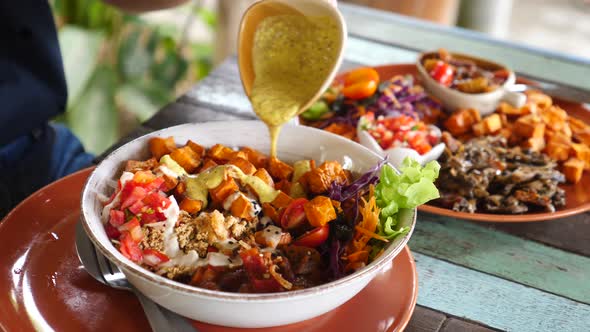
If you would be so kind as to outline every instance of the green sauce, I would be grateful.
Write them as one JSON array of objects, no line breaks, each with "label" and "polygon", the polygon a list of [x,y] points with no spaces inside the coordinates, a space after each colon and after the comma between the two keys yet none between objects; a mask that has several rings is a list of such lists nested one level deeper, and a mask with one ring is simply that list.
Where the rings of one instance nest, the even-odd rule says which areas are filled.
[{"label": "green sauce", "polygon": [[189,198],[202,201],[205,207],[207,204],[208,190],[215,188],[220,185],[223,180],[228,176],[238,179],[242,185],[249,185],[255,192],[258,196],[261,203],[271,202],[275,199],[279,192],[259,178],[254,176],[248,175],[242,172],[238,167],[231,165],[219,165],[211,168],[197,175],[187,175],[184,180],[186,185],[186,194]]},{"label": "green sauce", "polygon": [[255,33],[252,55],[255,77],[250,97],[255,112],[268,127],[271,139],[271,156],[276,156],[276,142],[281,127],[300,112],[303,105],[307,102],[318,92],[338,57],[339,46],[339,31],[337,23],[329,17],[308,17],[301,15],[279,15],[265,18],[258,26]]}]

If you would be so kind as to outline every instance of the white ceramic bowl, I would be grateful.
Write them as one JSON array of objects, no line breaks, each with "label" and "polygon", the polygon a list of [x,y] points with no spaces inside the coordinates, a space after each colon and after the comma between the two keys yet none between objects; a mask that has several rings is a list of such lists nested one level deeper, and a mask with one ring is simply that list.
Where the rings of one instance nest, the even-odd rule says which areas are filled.
[{"label": "white ceramic bowl", "polygon": [[[269,153],[269,140],[266,127],[259,121],[236,121],[232,122],[214,122],[182,125],[161,130],[134,140],[117,149],[99,164],[88,179],[82,194],[82,224],[90,239],[105,256],[122,269],[131,284],[154,301],[173,311],[196,320],[213,324],[236,327],[267,327],[292,323],[315,317],[333,309],[350,299],[361,290],[385,267],[390,266],[392,260],[402,249],[409,239],[415,225],[416,210],[403,210],[400,215],[401,226],[410,226],[410,233],[391,242],[382,255],[369,265],[353,274],[329,283],[306,289],[282,293],[260,294],[245,294],[214,291],[195,287],[170,280],[147,271],[126,258],[110,243],[100,220],[102,205],[98,195],[110,195],[107,182],[118,179],[124,166],[124,162],[129,159],[147,159],[149,155],[147,143],[150,137],[164,137],[173,136],[178,144],[183,144],[189,139],[208,147],[218,143],[233,147],[248,146]],[[379,156],[360,145],[349,140],[321,130],[302,126],[284,126],[278,144],[279,158],[290,162],[302,159],[313,159],[319,162],[336,159],[353,172],[363,172],[372,167],[380,160]]]},{"label": "white ceramic bowl", "polygon": [[[514,86],[516,78],[513,71],[509,70],[509,76],[503,85],[492,92],[473,94],[464,93],[440,84],[429,75],[423,65],[423,59],[433,56],[437,52],[427,52],[420,55],[416,63],[422,83],[427,91],[444,105],[446,109],[453,111],[466,108],[474,108],[478,110],[481,115],[487,115],[493,113],[501,101],[505,101],[517,108],[522,107],[526,101],[526,97],[524,94],[510,91],[510,87]],[[451,53],[452,56],[459,59],[468,59],[486,67],[499,69],[508,67],[490,61],[471,56],[455,53]]]}]

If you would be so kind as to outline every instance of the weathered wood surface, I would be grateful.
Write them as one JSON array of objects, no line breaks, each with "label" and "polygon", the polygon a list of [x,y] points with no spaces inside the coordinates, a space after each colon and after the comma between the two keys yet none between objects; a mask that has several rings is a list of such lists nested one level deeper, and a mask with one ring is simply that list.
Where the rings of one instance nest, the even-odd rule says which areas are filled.
[{"label": "weathered wood surface", "polygon": [[419,278],[419,288],[418,303],[423,306],[437,310],[456,317],[465,318],[502,330],[513,331],[532,332],[547,331],[574,332],[590,330],[590,305],[584,304],[520,284],[464,267],[422,254],[414,252]]},{"label": "weathered wood surface", "polygon": [[524,240],[518,237],[476,224],[469,222],[440,217],[430,218],[424,218],[420,215],[413,235],[409,244],[413,251],[418,252],[476,270],[484,272],[585,303],[590,304],[590,258],[567,252],[535,242]]},{"label": "weathered wood surface", "polygon": [[415,309],[412,317],[406,328],[405,332],[427,332],[438,331],[441,327],[447,318],[448,317],[444,314],[418,305]]}]

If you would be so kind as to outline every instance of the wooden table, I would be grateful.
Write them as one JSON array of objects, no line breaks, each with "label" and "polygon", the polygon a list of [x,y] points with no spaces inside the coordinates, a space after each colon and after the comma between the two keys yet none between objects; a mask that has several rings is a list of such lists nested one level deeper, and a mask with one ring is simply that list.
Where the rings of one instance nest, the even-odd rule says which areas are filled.
[{"label": "wooden table", "polygon": [[[590,331],[590,214],[586,213],[571,218],[535,223],[508,224],[477,223],[420,213],[414,236],[409,243],[416,260],[419,277],[418,305],[406,331],[486,331],[497,330],[520,331]],[[362,65],[414,62],[417,49],[433,49],[443,46],[460,51],[490,56],[510,65],[521,74],[541,80],[550,80],[560,88],[567,84],[567,92],[586,98],[590,89],[590,62],[584,60],[490,40],[482,36],[456,29],[442,29],[433,25],[372,10],[342,4],[342,10],[349,26],[350,36],[342,70]],[[181,123],[238,119],[255,119],[241,85],[234,56],[224,62],[206,78],[177,100],[164,108],[117,145],[149,132]]]}]

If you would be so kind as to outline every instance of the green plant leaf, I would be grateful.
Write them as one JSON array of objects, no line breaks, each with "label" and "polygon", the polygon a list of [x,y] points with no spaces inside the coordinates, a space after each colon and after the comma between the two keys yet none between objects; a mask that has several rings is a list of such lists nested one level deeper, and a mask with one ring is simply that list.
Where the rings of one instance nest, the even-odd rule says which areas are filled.
[{"label": "green plant leaf", "polygon": [[159,103],[153,97],[151,91],[142,90],[137,85],[127,84],[119,88],[116,95],[117,106],[135,115],[140,122],[143,122],[147,120],[161,107],[163,103]]},{"label": "green plant leaf", "polygon": [[65,25],[59,32],[59,40],[61,49],[69,95],[68,105],[75,103],[83,91],[96,68],[98,63],[98,55],[105,36],[99,32],[79,28],[69,25]]},{"label": "green plant leaf", "polygon": [[114,101],[114,92],[117,81],[116,74],[113,69],[107,67],[101,66],[96,71],[89,83],[87,89],[77,102],[67,111],[67,124],[80,139],[86,149],[91,152],[97,154],[101,153],[118,139],[118,127],[119,121],[117,112]]},{"label": "green plant leaf", "polygon": [[216,27],[218,22],[216,13],[213,11],[203,7],[200,7],[196,9],[196,13],[195,14],[205,23],[209,26],[209,27],[214,28]]},{"label": "green plant leaf", "polygon": [[149,53],[141,39],[142,29],[138,27],[135,27],[121,44],[118,54],[118,60],[117,62],[119,71],[125,80],[140,79],[147,71],[150,67],[153,61],[153,55]]}]

